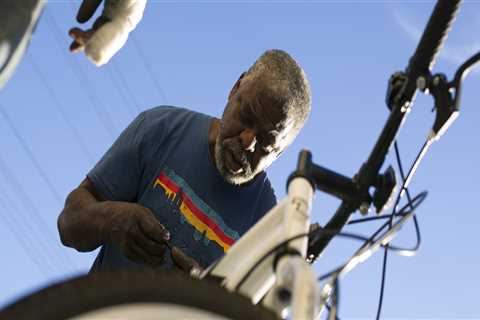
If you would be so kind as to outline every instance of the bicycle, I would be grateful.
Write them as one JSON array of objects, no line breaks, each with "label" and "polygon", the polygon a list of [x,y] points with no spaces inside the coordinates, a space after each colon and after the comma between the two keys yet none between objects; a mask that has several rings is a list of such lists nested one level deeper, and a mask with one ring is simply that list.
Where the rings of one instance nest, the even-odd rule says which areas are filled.
[{"label": "bicycle", "polygon": [[[390,115],[370,155],[354,177],[350,178],[315,164],[309,151],[301,151],[296,169],[288,179],[288,195],[237,242],[226,255],[212,265],[195,279],[180,274],[150,271],[142,273],[119,272],[110,274],[81,277],[49,287],[17,302],[0,311],[0,319],[116,319],[120,318],[151,319],[193,318],[198,319],[273,319],[277,318],[310,319],[318,318],[325,309],[330,309],[329,318],[335,320],[339,295],[338,279],[382,247],[407,255],[415,253],[418,247],[400,248],[389,244],[402,225],[411,218],[415,221],[415,210],[427,196],[425,191],[412,198],[407,190],[417,167],[433,142],[439,139],[458,116],[462,81],[470,69],[480,61],[480,52],[473,56],[461,65],[450,83],[444,74],[430,74],[434,62],[462,1],[458,0],[439,0],[436,5],[416,50],[404,72],[397,72],[390,77],[386,100]],[[407,174],[400,170],[402,181],[397,194],[396,174],[391,166],[379,173],[391,144],[398,150],[394,140],[413,105],[417,89],[434,96],[436,115],[435,122],[425,144]],[[334,237],[348,237],[363,241],[363,245],[342,265],[318,279],[309,265],[317,260]],[[371,237],[365,237],[341,231],[356,210],[366,215],[372,206],[380,213],[385,212],[393,199],[393,210],[392,214],[362,219],[383,219],[387,220]],[[315,188],[341,199],[342,203],[328,223],[322,227],[309,229],[313,195]],[[403,195],[407,195],[408,203],[403,208],[396,210]],[[318,280],[323,281],[322,287],[317,285]]]}]

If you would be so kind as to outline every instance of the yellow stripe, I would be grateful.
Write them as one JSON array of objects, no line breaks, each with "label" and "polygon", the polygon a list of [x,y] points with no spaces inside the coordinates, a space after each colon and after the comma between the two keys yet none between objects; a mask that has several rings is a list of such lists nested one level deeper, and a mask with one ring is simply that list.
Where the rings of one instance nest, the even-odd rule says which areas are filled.
[{"label": "yellow stripe", "polygon": [[202,233],[206,231],[206,236],[209,240],[213,240],[221,246],[225,253],[230,247],[227,243],[223,242],[211,228],[200,220],[195,216],[184,202],[182,201],[180,208],[180,210],[188,222],[193,225],[195,229]]},{"label": "yellow stripe", "polygon": [[158,186],[158,185],[162,186],[165,192],[166,197],[170,199],[173,199],[175,197],[175,193],[164,184],[161,180],[157,178],[154,184],[154,188]]}]

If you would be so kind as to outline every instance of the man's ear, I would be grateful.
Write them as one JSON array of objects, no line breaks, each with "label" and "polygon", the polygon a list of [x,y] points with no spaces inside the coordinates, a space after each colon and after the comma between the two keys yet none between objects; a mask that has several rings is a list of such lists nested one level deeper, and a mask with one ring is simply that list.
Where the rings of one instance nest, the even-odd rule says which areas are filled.
[{"label": "man's ear", "polygon": [[243,72],[232,88],[229,94],[229,99],[230,99],[232,95],[236,93],[236,92],[240,86],[242,78],[243,78],[246,73],[247,72]]}]

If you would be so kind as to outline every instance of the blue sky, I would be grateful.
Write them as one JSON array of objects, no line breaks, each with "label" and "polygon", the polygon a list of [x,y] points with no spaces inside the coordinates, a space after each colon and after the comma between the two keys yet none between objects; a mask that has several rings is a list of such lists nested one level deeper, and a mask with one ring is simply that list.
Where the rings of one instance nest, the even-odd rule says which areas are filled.
[{"label": "blue sky", "polygon": [[[404,69],[434,5],[432,1],[149,1],[143,19],[125,46],[108,65],[98,69],[83,56],[69,54],[67,30],[74,25],[78,2],[49,1],[26,56],[12,79],[0,93],[0,254],[2,263],[0,305],[52,282],[88,271],[96,253],[79,253],[61,246],[56,229],[56,220],[67,194],[74,188],[138,112],[162,104],[181,106],[216,116],[221,115],[229,90],[240,74],[250,66],[261,53],[270,48],[286,49],[303,66],[311,83],[313,98],[312,114],[296,142],[268,171],[279,198],[285,195],[285,180],[294,167],[298,151],[305,147],[311,150],[317,163],[351,177],[366,159],[388,115],[384,100],[388,77],[395,71]],[[480,179],[478,137],[480,72],[476,71],[465,81],[460,118],[425,157],[411,186],[412,194],[428,189],[430,195],[417,211],[422,233],[422,246],[417,256],[408,258],[390,255],[383,315],[387,318],[447,318],[480,317],[477,305],[478,271],[480,264],[478,226],[480,222],[476,209]],[[376,313],[382,254],[377,254],[342,279],[341,318],[371,318]],[[451,76],[460,62],[480,49],[480,1],[466,1],[434,70]],[[420,95],[398,138],[405,166],[410,163],[421,146],[433,122],[431,97]],[[348,258],[360,244],[340,239],[333,244],[314,268],[318,274],[328,271]],[[314,200],[313,220],[325,222],[340,202],[318,192]],[[400,245],[414,245],[413,225],[409,222],[395,241]],[[367,234],[374,226],[352,226],[345,230]],[[394,164],[390,154],[386,164]]]}]

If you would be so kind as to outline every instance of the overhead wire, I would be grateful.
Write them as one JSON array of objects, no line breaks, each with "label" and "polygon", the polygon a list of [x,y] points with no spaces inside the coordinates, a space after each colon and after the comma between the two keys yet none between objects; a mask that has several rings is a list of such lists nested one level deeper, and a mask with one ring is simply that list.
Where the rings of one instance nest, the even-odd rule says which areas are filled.
[{"label": "overhead wire", "polygon": [[[124,88],[126,93],[127,93],[134,108],[135,112],[139,113],[140,111],[140,104],[138,100],[134,94],[133,93],[127,81],[120,68],[114,60],[113,58],[109,63],[111,67],[116,73],[120,82]],[[110,77],[114,78],[113,73]],[[125,104],[127,104],[126,100],[125,99]]]},{"label": "overhead wire", "polygon": [[[4,105],[0,103],[0,113],[3,118],[17,139],[20,143],[20,145],[26,154],[28,158],[32,163],[49,190],[53,195],[59,205],[63,204],[62,198],[50,179],[29,147],[27,143],[17,129],[15,125],[10,117],[6,111]],[[76,268],[75,264],[67,257],[66,259],[72,267]],[[64,260],[65,256],[60,259]]]},{"label": "overhead wire", "polygon": [[112,139],[116,138],[118,134],[118,130],[102,101],[99,97],[94,87],[81,67],[75,59],[66,58],[66,54],[64,51],[62,40],[62,33],[54,15],[49,11],[52,10],[47,8],[45,11],[46,20],[56,39],[59,46],[64,53],[63,55],[68,64],[77,78],[84,92],[92,104],[94,112],[102,125]]},{"label": "overhead wire", "polygon": [[138,110],[135,106],[135,103],[131,103],[134,107],[130,107],[130,103],[127,101],[128,99],[125,93],[122,89],[118,79],[114,76],[113,71],[113,69],[108,67],[106,69],[109,75],[109,76],[112,80],[112,82],[124,103],[129,114],[129,116],[133,118],[138,111]]},{"label": "overhead wire", "polygon": [[143,50],[142,47],[134,34],[131,35],[131,40],[134,45],[147,72],[150,78],[154,84],[157,90],[157,91],[166,104],[169,104],[168,99],[165,92],[160,84],[159,80],[157,78],[153,72],[154,69],[149,61],[146,56],[146,55]]},{"label": "overhead wire", "polygon": [[31,59],[30,53],[27,50],[26,56],[26,60],[32,65],[33,69],[36,74],[40,79],[54,103],[54,105],[64,121],[70,130],[76,142],[80,147],[83,153],[90,163],[94,163],[94,158],[86,145],[83,141],[79,132],[70,119],[59,100],[55,92],[49,84],[40,68],[38,66],[34,59]]},{"label": "overhead wire", "polygon": [[[35,241],[31,239],[32,233],[26,228],[24,223],[18,223],[16,214],[20,212],[13,204],[13,202],[7,200],[10,204],[11,209],[7,204],[7,202],[0,197],[0,207],[4,208],[0,212],[0,216],[2,219],[3,223],[10,231],[13,236],[20,245],[28,258],[36,267],[41,274],[45,277],[54,272],[49,259],[42,252],[42,250],[38,250],[38,245]],[[5,198],[5,190],[0,186],[1,193]]]},{"label": "overhead wire", "polygon": [[20,143],[20,145],[26,154],[29,159],[33,164],[35,168],[46,185],[58,203],[62,205],[62,198],[59,193],[54,186],[52,182],[44,170],[24,139],[17,129],[15,125],[9,116],[2,104],[0,104],[0,113],[17,139]]},{"label": "overhead wire", "polygon": [[16,179],[14,175],[0,154],[0,172],[5,177],[4,181],[10,185],[15,193],[20,198],[25,210],[19,210],[19,212],[22,216],[22,222],[18,223],[28,227],[28,232],[35,235],[37,242],[41,247],[42,252],[49,256],[49,260],[54,261],[58,265],[62,266],[68,270],[69,269],[75,266],[63,251],[55,251],[49,243],[57,243],[59,239],[53,239],[51,235],[50,229],[32,200],[22,186]]}]

